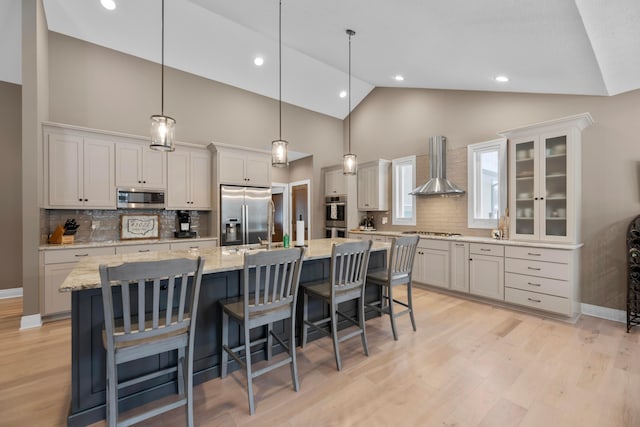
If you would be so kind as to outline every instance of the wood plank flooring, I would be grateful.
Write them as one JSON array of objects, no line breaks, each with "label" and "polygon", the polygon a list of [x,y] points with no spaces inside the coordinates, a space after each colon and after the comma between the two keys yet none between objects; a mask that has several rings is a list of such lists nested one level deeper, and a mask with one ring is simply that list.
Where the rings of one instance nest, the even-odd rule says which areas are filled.
[{"label": "wood plank flooring", "polygon": [[[399,341],[393,342],[388,316],[367,322],[370,356],[365,358],[358,338],[342,343],[343,372],[336,371],[330,338],[322,338],[297,351],[301,390],[296,394],[292,388],[289,369],[285,367],[255,380],[256,415],[249,417],[244,376],[238,370],[223,380],[215,379],[194,388],[196,423],[201,426],[436,426],[460,427],[484,426],[640,426],[640,327],[627,334],[622,324],[585,316],[572,325],[416,288],[414,298],[418,331],[412,332],[408,315],[399,319]],[[65,320],[48,323],[39,329],[20,331],[21,299],[0,300],[0,426],[61,426],[65,424],[70,395],[70,322]],[[175,426],[184,424],[184,409],[178,409],[144,424],[148,426]]]}]

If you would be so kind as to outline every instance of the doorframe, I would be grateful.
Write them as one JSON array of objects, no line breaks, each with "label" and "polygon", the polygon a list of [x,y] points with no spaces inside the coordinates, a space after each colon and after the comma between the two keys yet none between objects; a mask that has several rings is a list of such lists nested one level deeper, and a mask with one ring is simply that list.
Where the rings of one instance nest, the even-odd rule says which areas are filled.
[{"label": "doorframe", "polygon": [[[289,189],[293,188],[293,186],[307,184],[307,211],[308,219],[307,217],[308,225],[308,239],[312,239],[312,217],[311,202],[312,198],[311,189],[311,179],[303,179],[305,180],[296,181],[289,183]],[[289,213],[291,219],[293,205],[291,200],[292,196],[292,191],[289,191]]]},{"label": "doorframe", "polygon": [[291,204],[289,186],[291,185],[286,183],[272,182],[271,186],[272,188],[272,195],[273,193],[273,187],[283,188],[283,235],[287,234],[291,235],[290,228],[290,222]]}]

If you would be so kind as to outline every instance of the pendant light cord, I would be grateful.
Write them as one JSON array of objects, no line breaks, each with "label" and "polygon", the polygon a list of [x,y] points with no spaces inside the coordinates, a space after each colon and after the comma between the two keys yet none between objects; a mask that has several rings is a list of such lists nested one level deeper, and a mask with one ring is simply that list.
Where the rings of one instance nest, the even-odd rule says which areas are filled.
[{"label": "pendant light cord", "polygon": [[346,31],[349,37],[348,54],[348,104],[349,111],[348,118],[348,154],[351,154],[351,39],[354,34],[355,36],[355,31],[348,29]]},{"label": "pendant light cord", "polygon": [[164,116],[164,32],[165,10],[165,2],[166,1],[162,0],[162,6],[161,10],[162,20],[161,30],[162,28],[161,43],[161,115]]},{"label": "pendant light cord", "polygon": [[282,140],[282,39],[281,35],[282,31],[281,21],[282,13],[282,1],[280,0],[279,3],[279,140]]}]

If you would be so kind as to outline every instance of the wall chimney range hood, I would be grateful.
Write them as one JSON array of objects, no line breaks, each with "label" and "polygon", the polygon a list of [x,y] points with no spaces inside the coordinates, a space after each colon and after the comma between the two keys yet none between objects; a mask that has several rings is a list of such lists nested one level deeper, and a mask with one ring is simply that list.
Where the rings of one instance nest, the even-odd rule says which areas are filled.
[{"label": "wall chimney range hood", "polygon": [[426,183],[419,186],[409,194],[419,196],[459,196],[466,192],[451,182],[446,177],[446,137],[442,136],[434,136],[429,138],[430,170],[430,178]]}]

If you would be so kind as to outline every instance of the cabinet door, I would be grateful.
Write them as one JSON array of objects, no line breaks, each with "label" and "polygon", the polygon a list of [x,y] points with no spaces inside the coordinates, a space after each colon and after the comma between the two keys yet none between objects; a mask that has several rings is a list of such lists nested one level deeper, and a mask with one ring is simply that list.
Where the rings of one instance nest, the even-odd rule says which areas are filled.
[{"label": "cabinet door", "polygon": [[539,195],[538,180],[538,137],[515,139],[511,141],[511,163],[510,167],[511,183],[511,205],[510,214],[513,219],[510,233],[516,238],[524,240],[539,240],[538,227],[539,206],[538,199]]},{"label": "cabinet door", "polygon": [[247,185],[244,174],[245,166],[245,155],[241,153],[222,151],[218,151],[218,163],[220,184],[226,184]]},{"label": "cabinet door", "polygon": [[55,207],[81,207],[84,205],[83,182],[83,138],[79,136],[52,134],[48,134],[48,185],[49,205]]},{"label": "cabinet door", "polygon": [[359,169],[358,173],[357,186],[358,210],[365,211],[371,210],[374,208],[372,195],[375,184],[373,180],[375,179],[375,171],[370,167],[364,167]]},{"label": "cabinet door", "polygon": [[469,244],[467,243],[451,242],[451,248],[450,252],[451,256],[451,266],[450,270],[451,276],[451,289],[454,290],[464,292],[469,292]]},{"label": "cabinet door", "polygon": [[341,169],[338,170],[325,171],[325,196],[347,195],[346,186],[346,180],[343,174]]},{"label": "cabinet door", "polygon": [[480,255],[473,255],[469,263],[470,275],[470,286],[469,293],[493,299],[504,299],[504,257]]},{"label": "cabinet door", "polygon": [[424,249],[419,247],[418,247],[416,251],[412,273],[412,280],[417,281],[415,282],[425,283],[425,267],[424,269],[425,258]]},{"label": "cabinet door", "polygon": [[84,138],[84,207],[111,209],[116,209],[115,170],[115,146],[113,142]]},{"label": "cabinet door", "polygon": [[118,143],[116,146],[116,186],[121,187],[129,187],[133,188],[142,186],[142,149],[141,145],[137,144]]},{"label": "cabinet door", "polygon": [[43,314],[48,315],[71,311],[71,292],[59,292],[58,289],[63,282],[76,265],[76,261],[69,263],[53,264],[44,266],[44,291]]},{"label": "cabinet door", "polygon": [[449,250],[445,251],[429,249],[420,249],[424,254],[423,272],[424,278],[424,282],[430,285],[447,288],[449,287],[449,270],[450,266],[449,255]]},{"label": "cabinet door", "polygon": [[191,209],[198,209],[207,210],[211,209],[211,184],[212,180],[211,173],[211,159],[209,151],[205,150],[193,151],[190,154],[190,179]]},{"label": "cabinet door", "polygon": [[167,209],[187,209],[190,207],[189,200],[189,151],[177,147],[168,159],[168,177],[167,200]]},{"label": "cabinet door", "polygon": [[266,155],[250,153],[246,155],[245,170],[245,177],[249,186],[264,186],[271,187],[271,163],[270,156]]},{"label": "cabinet door", "polygon": [[539,154],[541,159],[540,166],[540,240],[564,241],[571,237],[570,234],[574,227],[571,222],[575,215],[572,211],[573,206],[567,202],[573,198],[571,191],[572,187],[569,183],[569,156],[573,155],[568,144],[568,137],[567,132],[542,135]]},{"label": "cabinet door", "polygon": [[143,146],[142,151],[142,184],[144,188],[163,189],[167,189],[167,153],[159,151],[151,150],[148,146]]}]

